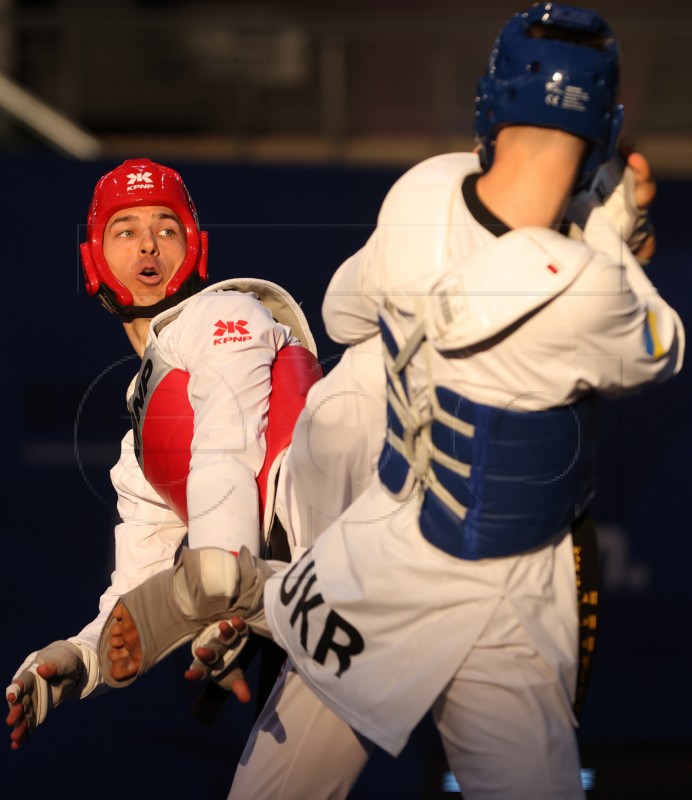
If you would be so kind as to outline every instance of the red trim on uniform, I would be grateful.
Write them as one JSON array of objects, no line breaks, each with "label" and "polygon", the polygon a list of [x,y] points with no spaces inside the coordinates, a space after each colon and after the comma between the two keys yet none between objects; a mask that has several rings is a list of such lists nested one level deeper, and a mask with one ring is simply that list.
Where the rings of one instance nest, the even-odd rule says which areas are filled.
[{"label": "red trim on uniform", "polygon": [[143,470],[146,478],[180,519],[187,524],[188,516],[186,489],[191,457],[191,444],[194,430],[193,413],[188,397],[189,372],[177,369],[168,373],[152,393],[142,427],[142,446]]},{"label": "red trim on uniform", "polygon": [[268,477],[277,458],[281,456],[290,443],[297,419],[305,404],[308,391],[322,376],[322,370],[315,356],[304,347],[295,345],[281,348],[272,366],[272,391],[267,420],[268,424],[265,436],[266,452],[264,463],[257,477],[260,500],[260,520],[263,520],[268,494]]}]

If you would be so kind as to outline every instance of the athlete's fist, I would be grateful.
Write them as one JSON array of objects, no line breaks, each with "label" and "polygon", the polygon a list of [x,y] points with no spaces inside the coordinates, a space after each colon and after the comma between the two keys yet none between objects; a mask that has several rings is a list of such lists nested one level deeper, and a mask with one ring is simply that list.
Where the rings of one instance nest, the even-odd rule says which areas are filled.
[{"label": "athlete's fist", "polygon": [[[648,160],[640,152],[624,152],[627,165],[633,173],[634,181],[634,196],[637,207],[643,211],[648,210],[655,198],[657,189]],[[650,224],[646,231],[646,236],[633,248],[633,252],[642,263],[648,262],[654,253],[656,245],[655,234]]]},{"label": "athlete's fist", "polygon": [[641,153],[635,150],[631,143],[625,142],[620,146],[620,155],[628,167],[632,170],[634,178],[634,196],[637,207],[642,210],[649,209],[655,197],[657,188],[648,159]]},{"label": "athlete's fist", "polygon": [[648,161],[642,154],[635,152],[627,145],[598,168],[589,186],[572,197],[567,212],[567,219],[583,231],[584,238],[589,242],[589,230],[596,226],[606,223],[616,230],[641,263],[647,263],[655,249],[655,239],[648,211],[656,193],[656,187]]}]

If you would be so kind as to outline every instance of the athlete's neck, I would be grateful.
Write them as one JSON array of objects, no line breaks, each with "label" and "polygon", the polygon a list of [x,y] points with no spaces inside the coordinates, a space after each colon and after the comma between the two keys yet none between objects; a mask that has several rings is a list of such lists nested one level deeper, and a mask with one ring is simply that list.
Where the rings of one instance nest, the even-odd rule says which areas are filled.
[{"label": "athlete's neck", "polygon": [[553,227],[562,221],[586,146],[583,140],[560,131],[522,126],[513,126],[500,131],[496,144],[495,156],[491,169],[480,177],[476,186],[479,199],[495,215],[511,228],[532,227]]},{"label": "athlete's neck", "polygon": [[129,320],[123,320],[123,326],[126,334],[134,349],[141,358],[143,356],[151,322],[151,319],[141,318],[137,318]]}]

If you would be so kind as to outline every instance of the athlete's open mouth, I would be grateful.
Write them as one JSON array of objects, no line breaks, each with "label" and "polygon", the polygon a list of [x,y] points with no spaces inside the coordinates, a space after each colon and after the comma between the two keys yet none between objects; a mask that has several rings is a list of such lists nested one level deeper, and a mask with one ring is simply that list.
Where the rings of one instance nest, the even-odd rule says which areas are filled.
[{"label": "athlete's open mouth", "polygon": [[158,283],[162,278],[160,271],[156,266],[150,265],[145,265],[140,270],[137,277],[144,283],[151,285]]}]

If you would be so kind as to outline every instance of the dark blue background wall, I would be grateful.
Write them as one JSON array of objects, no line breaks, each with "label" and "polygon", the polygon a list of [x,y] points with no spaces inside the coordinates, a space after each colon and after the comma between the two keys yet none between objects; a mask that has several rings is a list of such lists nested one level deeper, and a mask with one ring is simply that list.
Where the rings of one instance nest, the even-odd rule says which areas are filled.
[{"label": "dark blue background wall", "polygon": [[[49,156],[0,158],[4,236],[2,251],[3,320],[2,359],[5,455],[2,460],[4,527],[1,677],[5,686],[27,652],[73,633],[93,617],[112,565],[112,527],[117,517],[107,470],[117,457],[119,439],[127,426],[123,393],[138,365],[117,318],[106,314],[83,290],[77,251],[93,184],[113,163],[78,163]],[[605,404],[596,517],[603,546],[604,593],[595,671],[581,729],[584,745],[631,743],[676,743],[690,741],[692,652],[692,600],[689,575],[692,547],[688,518],[691,380],[687,368],[670,383],[623,402]],[[19,753],[0,745],[3,796],[122,798],[124,768],[138,777],[124,780],[129,796],[225,798],[235,764],[251,721],[250,711],[231,701],[217,725],[206,729],[188,713],[197,692],[179,677],[188,659],[182,651],[129,690],[62,707]],[[211,279],[255,275],[281,283],[301,302],[312,325],[327,370],[341,351],[325,337],[320,315],[321,296],[333,271],[369,234],[384,194],[401,170],[329,167],[221,166],[178,162],[211,239]],[[685,203],[692,185],[681,182],[662,182],[654,214],[660,249],[649,270],[663,295],[676,306],[684,320],[692,319],[692,248],[686,228]],[[432,764],[440,766],[437,739],[426,720],[395,770],[389,758],[377,756],[353,797],[378,797],[386,779],[390,796],[419,798]]]}]

